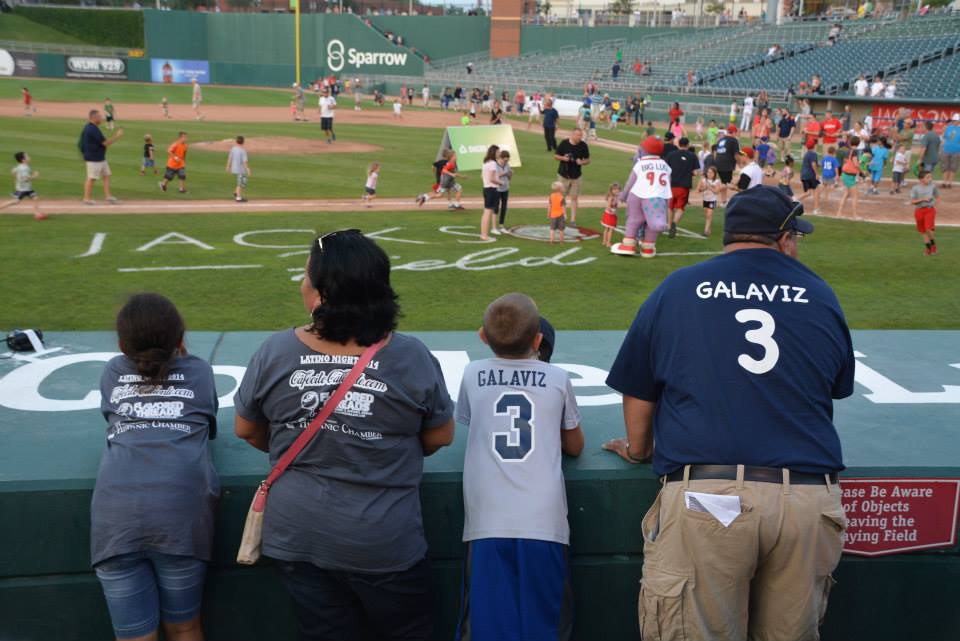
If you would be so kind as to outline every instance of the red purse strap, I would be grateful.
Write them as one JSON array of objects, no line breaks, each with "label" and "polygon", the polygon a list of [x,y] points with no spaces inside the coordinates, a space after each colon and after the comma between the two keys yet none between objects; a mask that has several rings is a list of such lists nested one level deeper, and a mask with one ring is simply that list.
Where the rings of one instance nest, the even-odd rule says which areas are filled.
[{"label": "red purse strap", "polygon": [[366,348],[346,377],[324,405],[322,409],[304,431],[284,453],[271,471],[266,480],[262,481],[257,491],[257,495],[252,507],[255,512],[262,512],[265,506],[268,492],[273,483],[279,478],[305,448],[320,430],[325,422],[359,378],[376,353],[387,343],[386,338]]}]

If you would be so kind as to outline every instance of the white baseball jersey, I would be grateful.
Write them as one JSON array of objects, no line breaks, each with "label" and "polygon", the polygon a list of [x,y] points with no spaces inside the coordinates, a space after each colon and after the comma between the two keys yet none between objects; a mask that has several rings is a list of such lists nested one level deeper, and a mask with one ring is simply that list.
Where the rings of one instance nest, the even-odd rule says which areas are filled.
[{"label": "white baseball jersey", "polygon": [[522,538],[569,544],[567,506],[561,462],[561,430],[576,429],[581,419],[570,379],[566,371],[535,359],[509,359],[493,358],[470,363],[465,370],[456,409],[456,421],[469,426],[463,472],[465,519],[463,541],[487,538]]},{"label": "white baseball jersey", "polygon": [[663,198],[668,199],[672,198],[671,183],[671,168],[665,161],[656,156],[642,156],[634,166],[632,172],[636,175],[636,179],[631,189],[631,193],[641,198],[647,199],[652,198]]},{"label": "white baseball jersey", "polygon": [[743,101],[744,111],[752,111],[754,107],[754,98],[751,96],[746,96]]}]

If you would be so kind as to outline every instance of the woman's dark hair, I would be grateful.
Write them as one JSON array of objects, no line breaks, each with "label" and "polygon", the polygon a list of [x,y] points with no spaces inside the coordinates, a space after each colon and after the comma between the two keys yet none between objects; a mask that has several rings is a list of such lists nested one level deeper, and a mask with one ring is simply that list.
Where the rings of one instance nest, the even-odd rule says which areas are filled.
[{"label": "woman's dark hair", "polygon": [[166,377],[170,364],[176,356],[185,332],[184,322],[174,304],[164,296],[152,292],[132,295],[118,313],[116,323],[120,347],[123,353],[135,363],[138,374],[151,384],[161,384]]},{"label": "woman's dark hair", "polygon": [[499,151],[499,147],[496,145],[490,145],[488,148],[485,156],[483,162],[484,163],[488,162],[492,160],[496,160],[497,155]]},{"label": "woman's dark hair", "polygon": [[320,293],[323,302],[312,311],[313,322],[310,331],[323,339],[342,344],[354,339],[360,346],[368,346],[382,339],[396,327],[400,310],[396,295],[390,284],[390,264],[388,256],[376,243],[355,230],[330,233],[312,244],[307,270],[307,275],[313,287]]}]

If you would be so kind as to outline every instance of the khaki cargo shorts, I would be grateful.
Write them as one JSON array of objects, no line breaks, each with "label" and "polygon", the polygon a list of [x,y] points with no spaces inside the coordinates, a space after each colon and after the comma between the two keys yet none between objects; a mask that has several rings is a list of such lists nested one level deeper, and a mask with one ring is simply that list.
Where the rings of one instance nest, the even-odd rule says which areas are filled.
[{"label": "khaki cargo shorts", "polygon": [[87,179],[93,180],[97,180],[104,177],[108,177],[112,175],[107,161],[102,161],[96,162],[86,161],[86,167]]}]

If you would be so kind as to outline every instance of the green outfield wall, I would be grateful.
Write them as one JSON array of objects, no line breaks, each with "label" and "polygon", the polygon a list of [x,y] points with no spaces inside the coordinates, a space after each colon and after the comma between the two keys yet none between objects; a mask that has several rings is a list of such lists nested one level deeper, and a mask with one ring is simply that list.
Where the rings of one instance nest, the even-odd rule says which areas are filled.
[{"label": "green outfield wall", "polygon": [[[109,619],[98,582],[89,567],[89,503],[106,431],[97,390],[103,363],[116,353],[116,336],[109,332],[49,333],[47,354],[0,359],[0,581],[0,638],[4,641],[99,641],[110,638]],[[636,641],[639,637],[636,608],[642,561],[641,519],[660,487],[649,465],[631,466],[599,448],[600,442],[623,433],[620,399],[602,383],[623,337],[623,332],[559,332],[553,362],[569,372],[582,410],[587,445],[581,458],[564,460],[571,530],[570,553],[575,600],[576,641]],[[955,485],[960,472],[960,364],[955,346],[960,344],[960,331],[855,331],[852,336],[857,354],[855,395],[835,404],[835,419],[848,466],[840,485],[866,483],[866,496],[877,497],[873,478],[900,479],[904,483]],[[956,543],[956,496],[938,491],[939,500],[871,498],[869,509],[888,517],[893,512],[919,523],[847,530],[897,539],[913,536],[936,544],[924,549],[902,542],[892,556],[843,556],[823,630],[824,641],[956,641],[960,636],[960,552]],[[206,637],[212,641],[284,641],[296,638],[290,604],[269,563],[246,569],[233,563],[245,515],[256,484],[268,471],[267,456],[232,436],[232,395],[251,354],[269,334],[200,332],[187,335],[188,350],[212,363],[221,400],[220,435],[211,446],[223,488],[205,604]],[[426,460],[422,492],[424,522],[433,567],[437,621],[434,640],[449,640],[453,635],[460,593],[463,514],[461,480],[465,440],[464,427],[458,426],[454,444]],[[454,398],[466,363],[488,356],[488,350],[473,332],[430,332],[417,334],[438,358]],[[849,517],[860,508],[845,501]]]}]

